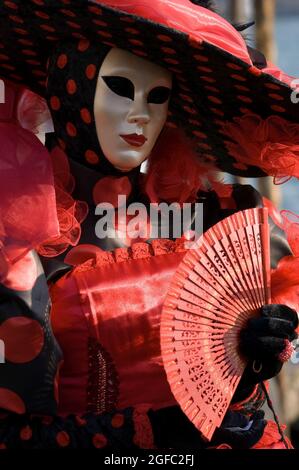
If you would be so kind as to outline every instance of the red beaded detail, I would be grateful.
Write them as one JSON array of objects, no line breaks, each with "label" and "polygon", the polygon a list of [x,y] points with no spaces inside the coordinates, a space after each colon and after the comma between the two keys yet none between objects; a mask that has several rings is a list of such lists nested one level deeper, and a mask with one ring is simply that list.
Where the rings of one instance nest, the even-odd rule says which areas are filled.
[{"label": "red beaded detail", "polygon": [[135,407],[133,413],[133,419],[135,431],[135,434],[133,439],[135,444],[139,447],[145,449],[151,449],[155,448],[154,443],[154,439],[152,427],[150,420],[147,413],[150,407],[146,405],[140,405]]},{"label": "red beaded detail", "polygon": [[88,365],[87,407],[87,411],[95,413],[103,413],[115,409],[118,397],[119,389],[119,382],[116,369],[109,354],[97,340],[93,338],[89,338],[88,343],[88,354],[89,358]]},{"label": "red beaded detail", "polygon": [[289,340],[285,339],[285,347],[283,351],[279,354],[278,359],[282,362],[287,362],[291,357],[294,351],[294,348],[292,344]]}]

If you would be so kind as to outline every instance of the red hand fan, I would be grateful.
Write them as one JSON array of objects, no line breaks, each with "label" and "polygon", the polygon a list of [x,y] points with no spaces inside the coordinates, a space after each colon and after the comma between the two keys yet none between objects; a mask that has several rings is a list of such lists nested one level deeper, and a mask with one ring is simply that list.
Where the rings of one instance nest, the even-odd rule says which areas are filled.
[{"label": "red hand fan", "polygon": [[264,305],[270,303],[270,242],[267,209],[254,208],[237,213],[225,219],[210,229],[193,245],[184,258],[174,276],[164,304],[161,322],[161,350],[167,376],[172,392],[184,412],[206,439],[210,441],[216,428],[220,426],[246,366],[246,359],[241,356],[238,349],[240,332],[245,326],[248,319],[258,314],[258,310]]}]

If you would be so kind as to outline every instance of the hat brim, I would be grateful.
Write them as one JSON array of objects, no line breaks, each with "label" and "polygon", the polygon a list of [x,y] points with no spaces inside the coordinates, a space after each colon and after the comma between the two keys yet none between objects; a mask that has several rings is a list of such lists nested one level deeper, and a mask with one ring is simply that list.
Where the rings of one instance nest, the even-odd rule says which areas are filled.
[{"label": "hat brim", "polygon": [[[143,18],[86,0],[55,0],[51,1],[35,0],[24,2],[20,0],[8,0],[0,3],[0,76],[9,80],[23,84],[44,97],[46,90],[47,68],[47,59],[59,42],[71,39],[96,41],[112,47],[127,49],[138,56],[152,61],[170,70],[175,76],[176,90],[172,97],[170,123],[181,125],[196,139],[198,150],[205,161],[214,161],[220,170],[236,175],[251,177],[266,176],[259,167],[242,165],[230,154],[225,142],[230,139],[222,133],[223,123],[253,112],[263,119],[276,115],[294,123],[299,123],[299,107],[291,101],[292,89],[286,84],[267,74],[222,49],[204,41],[191,40],[189,35]],[[78,54],[83,53],[84,49],[78,42]]]}]

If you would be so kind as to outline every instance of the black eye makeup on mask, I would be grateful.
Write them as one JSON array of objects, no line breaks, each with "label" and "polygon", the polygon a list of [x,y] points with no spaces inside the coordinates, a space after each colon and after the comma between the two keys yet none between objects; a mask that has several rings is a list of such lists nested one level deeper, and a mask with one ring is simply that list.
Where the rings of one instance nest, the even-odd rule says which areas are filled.
[{"label": "black eye makeup on mask", "polygon": [[170,97],[171,89],[167,87],[161,86],[152,89],[148,95],[147,102],[149,103],[158,104],[162,104],[166,102],[169,98]]},{"label": "black eye makeup on mask", "polygon": [[[134,85],[131,80],[124,77],[116,76],[102,76],[102,78],[110,90],[119,96],[131,99],[133,102],[134,98],[135,90]],[[149,92],[147,100],[148,103],[157,104],[162,104],[166,102],[170,97],[171,89],[163,86],[159,86],[154,88]]]},{"label": "black eye makeup on mask", "polygon": [[134,92],[135,92],[133,83],[128,79],[124,77],[114,76],[102,76],[102,78],[110,90],[114,92],[116,94],[122,97],[129,98],[129,99],[134,100]]}]

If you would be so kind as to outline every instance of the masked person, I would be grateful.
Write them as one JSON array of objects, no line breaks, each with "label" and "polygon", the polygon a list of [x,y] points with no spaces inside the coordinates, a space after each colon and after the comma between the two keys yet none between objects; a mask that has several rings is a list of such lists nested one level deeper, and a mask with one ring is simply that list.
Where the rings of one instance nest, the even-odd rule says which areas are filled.
[{"label": "masked person", "polygon": [[[293,255],[282,228],[271,222],[273,283],[275,304],[263,307],[260,318],[250,322],[240,338],[240,348],[248,359],[248,364],[226,417],[211,443],[207,443],[181,410],[171,392],[162,363],[159,334],[161,310],[172,276],[185,254],[182,237],[168,239],[150,236],[147,228],[151,221],[146,218],[143,234],[137,239],[123,231],[130,219],[129,215],[114,224],[106,237],[99,237],[97,204],[107,203],[119,214],[122,208],[118,195],[125,195],[127,204],[141,202],[148,208],[152,202],[203,203],[205,230],[234,212],[264,204],[259,194],[249,186],[225,186],[216,179],[219,170],[244,176],[298,176],[298,108],[290,101],[291,79],[266,62],[259,68],[238,31],[213,11],[210,2],[192,2],[188,0],[126,1],[119,0],[85,1],[24,1],[1,1],[0,10],[1,76],[6,80],[7,98],[1,114],[1,252],[0,336],[5,346],[5,363],[0,366],[0,404],[3,414],[0,424],[0,445],[4,448],[193,448],[217,447],[248,448],[284,447],[281,436],[273,422],[266,422],[260,409],[265,399],[261,382],[276,375],[289,355],[291,341],[296,338],[298,297],[298,280],[294,274],[298,259]],[[47,99],[55,130],[47,135],[46,145],[52,157],[32,133],[43,119],[45,109],[41,101],[23,86]],[[145,160],[148,166],[145,174],[139,170]]]}]

